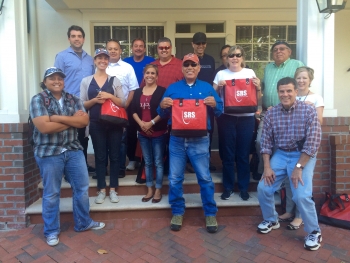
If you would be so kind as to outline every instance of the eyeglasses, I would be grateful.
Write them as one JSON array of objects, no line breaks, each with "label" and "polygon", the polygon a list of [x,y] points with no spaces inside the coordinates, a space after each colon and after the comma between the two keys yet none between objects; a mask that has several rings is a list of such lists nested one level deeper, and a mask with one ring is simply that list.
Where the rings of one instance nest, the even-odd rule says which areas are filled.
[{"label": "eyeglasses", "polygon": [[198,42],[194,44],[197,45],[199,46],[202,45],[206,45],[206,42]]},{"label": "eyeglasses", "polygon": [[172,47],[168,46],[158,46],[158,49],[161,50],[166,50],[166,51],[170,49]]},{"label": "eyeglasses", "polygon": [[231,58],[237,57],[238,58],[242,57],[242,54],[240,53],[236,53],[238,54],[229,54],[228,57]]},{"label": "eyeglasses", "polygon": [[191,66],[193,68],[198,66],[198,64],[194,62],[184,62],[183,65],[183,67],[187,67]]},{"label": "eyeglasses", "polygon": [[280,48],[275,48],[272,50],[274,53],[280,51],[285,51],[285,50],[289,48],[287,47],[278,47]]}]

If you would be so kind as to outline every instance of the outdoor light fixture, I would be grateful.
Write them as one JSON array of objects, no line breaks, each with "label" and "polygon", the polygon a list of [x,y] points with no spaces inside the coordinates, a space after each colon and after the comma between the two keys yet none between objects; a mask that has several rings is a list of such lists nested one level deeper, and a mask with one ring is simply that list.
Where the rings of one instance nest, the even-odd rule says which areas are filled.
[{"label": "outdoor light fixture", "polygon": [[345,8],[345,7],[347,0],[316,0],[318,7],[320,13],[328,13],[328,15],[324,18],[328,18],[332,13],[335,13]]}]

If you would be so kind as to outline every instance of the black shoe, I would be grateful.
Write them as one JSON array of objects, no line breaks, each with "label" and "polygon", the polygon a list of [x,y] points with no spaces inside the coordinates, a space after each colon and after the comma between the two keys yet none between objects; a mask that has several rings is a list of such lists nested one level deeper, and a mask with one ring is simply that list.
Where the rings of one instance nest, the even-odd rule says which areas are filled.
[{"label": "black shoe", "polygon": [[253,173],[253,179],[259,181],[261,180],[262,174],[258,173]]},{"label": "black shoe", "polygon": [[234,193],[233,192],[232,190],[225,190],[223,194],[221,195],[221,199],[224,200],[229,200],[230,196]]},{"label": "black shoe", "polygon": [[125,171],[126,170],[119,170],[119,173],[118,178],[124,178],[126,174]]},{"label": "black shoe", "polygon": [[88,172],[91,173],[95,173],[96,171],[96,169],[94,167],[87,165]]},{"label": "black shoe", "polygon": [[216,168],[210,161],[209,166],[209,170],[212,171],[216,171]]},{"label": "black shoe", "polygon": [[247,191],[241,191],[239,197],[240,195],[240,197],[243,201],[247,201],[250,197],[250,196]]}]

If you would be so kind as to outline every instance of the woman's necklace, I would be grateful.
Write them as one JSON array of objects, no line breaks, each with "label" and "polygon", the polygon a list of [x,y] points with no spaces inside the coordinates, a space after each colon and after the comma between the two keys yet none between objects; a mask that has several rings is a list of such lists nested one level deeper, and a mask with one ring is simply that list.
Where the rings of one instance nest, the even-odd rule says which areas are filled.
[{"label": "woman's necklace", "polygon": [[[305,101],[308,96],[310,92],[310,90],[309,90],[304,99],[303,102],[305,102]],[[299,99],[300,102],[302,96],[300,96]]]}]

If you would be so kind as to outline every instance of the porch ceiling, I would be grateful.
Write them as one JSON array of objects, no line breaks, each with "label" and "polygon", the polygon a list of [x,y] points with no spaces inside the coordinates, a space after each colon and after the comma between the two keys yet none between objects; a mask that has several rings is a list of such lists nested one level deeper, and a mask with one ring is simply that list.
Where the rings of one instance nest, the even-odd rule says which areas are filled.
[{"label": "porch ceiling", "polygon": [[147,0],[149,1],[141,0],[123,1],[119,0],[49,0],[45,1],[52,6],[55,10],[84,9],[160,9],[193,9],[197,10],[204,9],[232,9],[230,8],[239,9],[296,9],[297,0],[272,1],[270,0],[254,0],[236,1],[228,0],[212,1],[194,0],[190,1],[186,0]]}]

